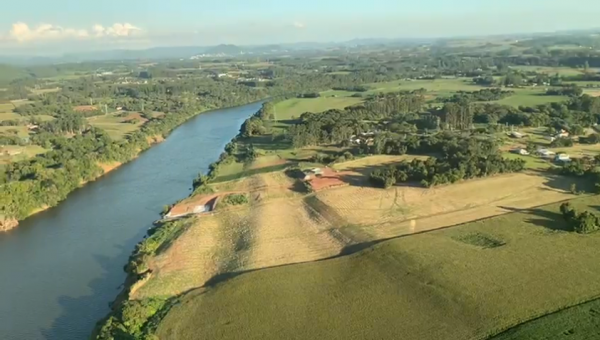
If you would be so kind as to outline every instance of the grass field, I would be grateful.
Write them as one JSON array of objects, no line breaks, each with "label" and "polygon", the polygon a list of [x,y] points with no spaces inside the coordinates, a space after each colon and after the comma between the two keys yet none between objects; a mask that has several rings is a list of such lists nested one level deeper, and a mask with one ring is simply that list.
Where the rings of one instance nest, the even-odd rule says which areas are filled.
[{"label": "grass field", "polygon": [[516,89],[514,95],[513,95],[494,102],[503,105],[508,105],[516,107],[521,106],[535,106],[555,102],[560,102],[568,100],[568,97],[564,96],[549,96],[544,94],[545,91],[542,89],[533,90],[529,89]]},{"label": "grass field", "polygon": [[340,97],[322,97],[318,98],[295,98],[280,102],[276,104],[276,120],[287,120],[297,118],[306,112],[322,112],[331,109],[341,109],[361,102],[362,98]]},{"label": "grass field", "polygon": [[23,137],[27,137],[30,135],[26,126],[0,126],[0,135],[16,136]]},{"label": "grass field", "polygon": [[[8,145],[6,146],[0,147],[0,164],[7,164],[13,162],[24,160],[35,156],[39,154],[49,151],[37,145],[19,146]],[[15,155],[9,155],[5,152],[16,152],[21,152]]]},{"label": "grass field", "polygon": [[[594,298],[600,291],[600,265],[595,255],[600,243],[600,234],[584,236],[561,231],[565,226],[558,211],[559,203],[469,223],[454,228],[394,239],[380,243],[353,255],[322,261],[248,272],[224,282],[191,292],[172,308],[158,328],[159,338],[194,339],[363,339],[367,338],[438,339],[481,339],[536,317]],[[600,202],[598,196],[575,199],[573,205],[596,207]],[[549,334],[561,334],[567,330],[557,325]]]},{"label": "grass field", "polygon": [[115,115],[106,115],[102,116],[97,116],[88,118],[89,123],[94,126],[101,128],[107,132],[112,139],[118,140],[124,138],[128,134],[137,130],[144,124],[145,120],[141,119],[135,124],[130,123],[125,121],[129,118],[125,117],[119,117]]},{"label": "grass field", "polygon": [[485,88],[477,85],[474,85],[471,78],[454,78],[450,79],[422,80],[407,81],[405,80],[380,83],[365,84],[373,89],[366,93],[382,93],[404,91],[411,91],[423,88],[427,90],[429,95],[440,96],[449,96],[458,91],[476,91]]},{"label": "grass field", "polygon": [[525,160],[526,164],[526,168],[532,170],[543,170],[551,168],[554,166],[550,161],[542,159],[538,157],[534,156],[525,156],[508,152],[503,153],[503,157],[509,159],[521,159]]},{"label": "grass field", "polygon": [[493,340],[515,340],[519,339],[538,340],[545,340],[549,339],[558,340],[575,340],[600,339],[600,298],[592,301],[560,311],[520,325],[490,339]]},{"label": "grass field", "polygon": [[22,116],[18,114],[11,112],[1,112],[0,110],[0,121],[11,120],[17,120],[21,118],[22,118]]}]

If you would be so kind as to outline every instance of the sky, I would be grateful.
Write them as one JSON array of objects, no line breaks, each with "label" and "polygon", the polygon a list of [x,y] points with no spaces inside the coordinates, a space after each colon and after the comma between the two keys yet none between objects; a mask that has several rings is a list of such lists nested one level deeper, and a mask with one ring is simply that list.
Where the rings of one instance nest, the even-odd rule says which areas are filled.
[{"label": "sky", "polygon": [[486,35],[600,28],[600,0],[592,0],[396,0],[202,0],[23,0],[12,1],[7,10],[0,11],[0,54],[33,53],[49,54],[119,48],[136,49],[163,46],[206,46],[224,43],[246,45],[316,41],[320,42],[339,41],[361,38],[421,38]]}]

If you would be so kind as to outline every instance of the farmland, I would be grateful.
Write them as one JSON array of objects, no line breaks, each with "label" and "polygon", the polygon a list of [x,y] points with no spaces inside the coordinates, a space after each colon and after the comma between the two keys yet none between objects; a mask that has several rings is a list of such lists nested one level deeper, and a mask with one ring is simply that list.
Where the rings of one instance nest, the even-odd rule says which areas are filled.
[{"label": "farmland", "polygon": [[88,118],[89,123],[93,126],[100,128],[106,131],[113,139],[118,140],[124,138],[128,134],[137,130],[146,122],[146,119],[141,118],[138,114],[133,113],[122,116],[114,114],[99,116]]},{"label": "farmland", "polygon": [[281,102],[276,105],[276,109],[275,120],[287,120],[297,118],[302,114],[306,112],[320,112],[332,109],[341,109],[361,102],[362,98],[340,97],[322,97],[318,98],[297,98],[291,99]]},{"label": "farmland", "polygon": [[[452,339],[483,338],[495,334],[529,319],[594,298],[600,288],[600,268],[592,255],[600,244],[600,235],[583,236],[561,231],[564,227],[558,213],[558,204],[551,204],[465,224],[453,228],[388,240],[353,255],[316,262],[266,269],[245,273],[226,282],[187,293],[159,325],[158,336],[162,338],[194,339],[209,338],[213,339],[236,338],[236,334],[244,334],[245,339],[284,338],[321,338],[340,339],[374,337],[391,338],[402,333],[406,339]],[[596,196],[572,201],[576,206],[594,206],[600,202]],[[495,287],[495,294],[489,294],[490,287]],[[569,330],[557,328],[557,334]]]},{"label": "farmland", "polygon": [[[218,208],[213,214],[203,216],[154,261],[152,278],[136,291],[135,298],[168,297],[201,286],[212,277],[232,271],[241,271],[317,260],[336,255],[345,247],[378,240],[424,232],[558,201],[574,197],[568,191],[572,181],[557,177],[528,174],[505,175],[487,179],[469,181],[456,185],[432,189],[404,186],[384,190],[366,187],[364,170],[376,166],[395,163],[407,157],[393,157],[373,156],[337,165],[339,169],[347,169],[339,179],[349,182],[350,186],[326,190],[307,196],[298,190],[293,180],[280,171],[257,173],[228,182],[218,182],[212,186],[217,193],[236,192],[247,192],[251,198],[250,206],[222,210]],[[183,201],[174,207],[193,207],[196,201],[203,201],[201,195]],[[269,168],[273,159],[269,159],[250,168]],[[199,241],[203,243],[202,251],[195,251]]]}]

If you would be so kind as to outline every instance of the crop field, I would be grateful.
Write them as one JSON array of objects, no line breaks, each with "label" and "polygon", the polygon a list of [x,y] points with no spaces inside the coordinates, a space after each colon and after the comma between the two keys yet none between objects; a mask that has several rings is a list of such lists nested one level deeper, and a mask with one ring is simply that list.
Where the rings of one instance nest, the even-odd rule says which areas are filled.
[{"label": "crop field", "polygon": [[138,119],[135,124],[128,121],[129,119],[138,117],[119,117],[115,115],[105,115],[103,116],[97,116],[88,118],[89,123],[94,126],[100,128],[104,129],[113,139],[118,140],[124,138],[128,134],[137,130],[145,123],[146,119]]},{"label": "crop field", "polygon": [[295,98],[280,102],[275,105],[276,111],[276,120],[287,120],[300,117],[304,112],[322,112],[331,109],[342,109],[355,104],[362,102],[362,98],[342,97],[322,97],[318,98]]},{"label": "crop field", "polygon": [[[266,269],[245,273],[213,286],[187,293],[170,311],[157,330],[159,338],[194,339],[339,339],[389,338],[416,339],[482,339],[537,317],[595,298],[600,288],[600,265],[595,255],[600,244],[600,234],[582,236],[560,230],[564,227],[558,203],[546,206],[464,224],[453,228],[388,240],[352,255],[321,261]],[[573,326],[562,323],[547,327],[548,339],[560,339],[560,335],[571,330]],[[574,199],[575,206],[597,206],[600,202],[598,196]],[[597,322],[587,314],[588,328],[597,328]],[[518,339],[509,336],[499,339]]]}]

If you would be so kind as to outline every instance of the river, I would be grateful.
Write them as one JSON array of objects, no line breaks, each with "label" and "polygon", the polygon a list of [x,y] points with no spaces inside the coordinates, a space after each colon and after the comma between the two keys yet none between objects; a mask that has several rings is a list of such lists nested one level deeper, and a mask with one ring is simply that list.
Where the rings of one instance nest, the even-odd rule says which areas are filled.
[{"label": "river", "polygon": [[260,108],[261,102],[244,106],[205,113],[193,118],[172,132],[166,140],[143,153],[135,160],[74,192],[59,206],[24,220],[17,229],[0,235],[0,339],[5,340],[79,340],[88,338],[96,322],[109,312],[109,304],[119,293],[126,276],[123,269],[135,245],[158,218],[163,207],[189,195],[192,181],[200,171],[206,171],[209,164],[216,160],[226,144],[236,135],[242,122]]}]

